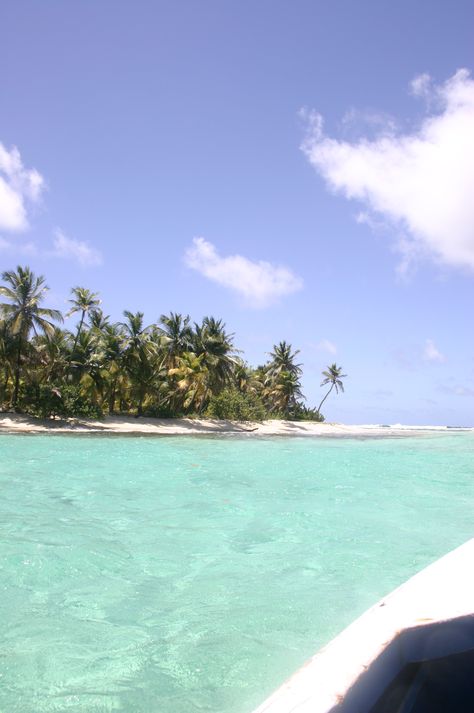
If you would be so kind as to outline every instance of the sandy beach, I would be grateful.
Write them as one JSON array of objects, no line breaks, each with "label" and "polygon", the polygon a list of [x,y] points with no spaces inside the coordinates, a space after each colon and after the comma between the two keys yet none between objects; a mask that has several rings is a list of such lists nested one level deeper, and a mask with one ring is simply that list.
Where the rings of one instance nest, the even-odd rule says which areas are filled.
[{"label": "sandy beach", "polygon": [[155,435],[246,434],[253,436],[309,436],[322,437],[363,436],[367,437],[408,436],[430,433],[465,431],[474,432],[474,428],[435,426],[408,426],[400,424],[390,425],[348,425],[332,423],[321,423],[298,421],[269,420],[261,423],[240,423],[209,419],[162,419],[141,417],[137,418],[126,416],[106,416],[102,420],[76,419],[63,420],[59,419],[42,420],[19,414],[7,413],[0,415],[0,433],[85,433]]}]

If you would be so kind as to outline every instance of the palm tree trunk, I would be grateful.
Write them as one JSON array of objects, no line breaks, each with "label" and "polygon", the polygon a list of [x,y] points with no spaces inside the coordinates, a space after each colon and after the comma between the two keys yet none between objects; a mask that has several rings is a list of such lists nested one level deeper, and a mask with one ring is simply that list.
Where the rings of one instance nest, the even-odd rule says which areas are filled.
[{"label": "palm tree trunk", "polygon": [[67,372],[69,380],[72,376],[71,369],[71,364],[72,358],[75,352],[79,337],[82,329],[85,313],[84,309],[82,312],[81,318],[77,332],[75,338],[73,346],[72,351],[69,357],[69,366]]},{"label": "palm tree trunk", "polygon": [[2,389],[1,401],[4,402],[6,401],[6,396],[10,374],[9,373],[7,364],[5,364],[4,371],[4,380],[3,384]]},{"label": "palm tree trunk", "polygon": [[142,386],[141,384],[139,392],[139,396],[136,416],[138,417],[142,416],[142,410],[146,387]]},{"label": "palm tree trunk", "polygon": [[85,314],[85,310],[83,310],[82,313],[81,318],[78,329],[76,335],[73,347],[73,353],[75,352],[77,344],[82,328]]},{"label": "palm tree trunk", "polygon": [[114,411],[115,400],[116,386],[117,379],[115,379],[112,385],[108,403],[109,407],[109,415],[112,415]]},{"label": "palm tree trunk", "polygon": [[15,375],[14,390],[12,402],[13,407],[16,407],[18,399],[19,387],[21,366],[21,362],[22,340],[21,334],[20,332],[19,337],[17,356],[17,361],[15,369]]},{"label": "palm tree trunk", "polygon": [[331,387],[327,393],[324,397],[319,405],[318,409],[317,409],[319,414],[321,409],[321,408],[324,402],[327,398],[333,389],[334,388],[334,384],[332,384]]}]

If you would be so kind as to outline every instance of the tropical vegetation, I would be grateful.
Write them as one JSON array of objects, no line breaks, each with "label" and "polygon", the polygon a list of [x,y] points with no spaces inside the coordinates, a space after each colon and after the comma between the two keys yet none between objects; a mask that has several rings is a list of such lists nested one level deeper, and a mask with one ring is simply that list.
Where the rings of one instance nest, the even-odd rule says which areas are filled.
[{"label": "tropical vegetation", "polygon": [[64,318],[60,311],[43,306],[48,290],[44,277],[35,275],[29,268],[19,266],[16,270],[3,272],[0,291],[0,407],[40,416],[82,416],[99,418],[106,414],[128,414],[164,417],[199,416],[240,420],[262,420],[266,418],[304,419],[322,421],[321,407],[333,389],[343,391],[341,368],[333,364],[324,373],[323,385],[331,384],[318,409],[306,407],[301,385],[302,365],[297,362],[298,351],[285,341],[273,346],[266,363],[254,369],[246,363],[222,320],[209,316],[194,324],[189,316],[176,313],[161,315],[157,323],[146,324],[143,313],[124,310],[122,321],[114,322],[102,311],[99,295],[83,287],[75,286],[71,291],[71,307],[65,316],[79,315],[76,329],[70,330],[61,326]]}]

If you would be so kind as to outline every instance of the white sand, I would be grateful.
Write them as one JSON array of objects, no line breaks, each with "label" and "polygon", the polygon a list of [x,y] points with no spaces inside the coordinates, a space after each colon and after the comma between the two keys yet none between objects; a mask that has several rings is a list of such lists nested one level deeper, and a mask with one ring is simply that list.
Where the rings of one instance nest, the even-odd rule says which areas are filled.
[{"label": "white sand", "polygon": [[86,419],[72,419],[64,420],[56,419],[42,420],[11,413],[0,414],[0,432],[15,433],[89,433],[122,434],[188,435],[207,434],[250,434],[254,436],[292,435],[299,436],[364,436],[368,437],[420,435],[426,433],[465,431],[474,432],[474,428],[447,428],[443,426],[406,426],[399,424],[389,426],[373,425],[352,425],[274,420],[269,420],[262,423],[240,423],[208,419],[163,419],[123,416],[106,416],[101,421]]}]

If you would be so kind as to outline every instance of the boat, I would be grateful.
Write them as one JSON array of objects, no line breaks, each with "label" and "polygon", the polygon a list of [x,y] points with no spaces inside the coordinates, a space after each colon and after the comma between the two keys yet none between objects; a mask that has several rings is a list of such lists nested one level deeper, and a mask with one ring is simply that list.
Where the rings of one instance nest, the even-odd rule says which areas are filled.
[{"label": "boat", "polygon": [[473,538],[418,573],[358,618],[312,658],[253,713],[474,713],[474,540]]}]

